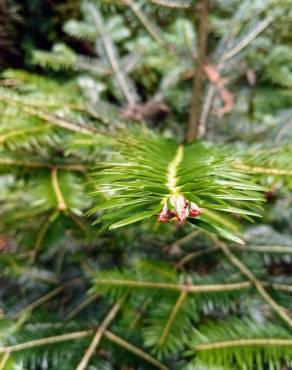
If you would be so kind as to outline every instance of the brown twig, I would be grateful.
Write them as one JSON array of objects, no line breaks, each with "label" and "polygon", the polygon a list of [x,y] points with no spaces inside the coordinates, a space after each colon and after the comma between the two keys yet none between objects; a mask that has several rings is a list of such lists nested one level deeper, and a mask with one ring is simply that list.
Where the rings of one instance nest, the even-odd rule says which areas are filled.
[{"label": "brown twig", "polygon": [[228,113],[232,110],[234,103],[233,95],[231,93],[225,86],[227,81],[223,78],[222,78],[219,72],[215,67],[210,64],[206,64],[204,67],[204,71],[207,77],[211,83],[215,85],[218,92],[224,104],[221,108],[218,109],[216,113],[217,113],[218,117],[222,117],[224,115]]},{"label": "brown twig", "polygon": [[169,369],[156,359],[145,352],[139,348],[130,343],[126,341],[120,337],[107,330],[105,330],[104,335],[108,339],[129,351],[142,358],[149,363],[150,363],[159,369],[163,370],[167,370]]},{"label": "brown twig", "polygon": [[95,301],[100,297],[100,294],[98,292],[88,296],[70,312],[69,313],[66,318],[66,321],[70,321],[71,320],[75,317],[86,307]]},{"label": "brown twig", "polygon": [[194,10],[197,14],[198,18],[198,50],[197,57],[195,60],[195,73],[193,79],[192,97],[189,118],[187,133],[187,141],[192,141],[198,136],[198,132],[200,120],[201,108],[203,91],[204,71],[204,66],[206,62],[207,47],[208,35],[208,20],[209,4],[209,0],[201,0],[198,4]]},{"label": "brown twig", "polygon": [[113,321],[121,307],[126,297],[125,295],[124,297],[117,302],[112,308],[101,324],[98,328],[96,332],[90,345],[85,353],[76,369],[77,370],[84,370],[86,369],[88,364],[98,345],[105,331],[112,321]]},{"label": "brown twig", "polygon": [[[236,55],[240,52],[246,47],[259,35],[272,23],[275,18],[273,15],[269,15],[258,25],[245,37],[238,42],[233,48],[228,50],[224,52],[216,66],[217,72],[223,72],[226,67],[228,60]],[[200,136],[204,135],[206,131],[206,127],[209,114],[212,108],[213,102],[217,91],[217,87],[212,84],[208,88],[204,103],[202,109],[199,125],[198,132],[200,132]]]},{"label": "brown twig", "polygon": [[200,257],[210,253],[219,249],[219,247],[215,246],[211,246],[211,247],[203,249],[186,254],[182,259],[178,261],[177,265],[176,263],[176,268],[181,269],[183,269],[184,265],[188,263],[190,261],[198,257]]},{"label": "brown twig", "polygon": [[47,302],[56,296],[64,289],[66,284],[64,284],[54,289],[48,293],[37,299],[36,300],[17,312],[14,316],[14,317],[18,317],[22,315],[27,312],[30,312],[41,305]]}]

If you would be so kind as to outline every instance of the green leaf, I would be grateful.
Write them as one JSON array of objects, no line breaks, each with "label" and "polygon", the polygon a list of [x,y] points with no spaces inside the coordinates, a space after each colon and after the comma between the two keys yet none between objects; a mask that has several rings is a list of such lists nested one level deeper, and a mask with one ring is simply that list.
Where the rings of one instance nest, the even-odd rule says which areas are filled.
[{"label": "green leaf", "polygon": [[128,225],[142,220],[150,217],[157,213],[158,209],[149,211],[144,211],[136,214],[130,217],[124,219],[111,225],[110,228],[111,230],[114,229]]},{"label": "green leaf", "polygon": [[218,235],[228,240],[244,245],[245,244],[243,240],[238,237],[230,232],[214,224],[212,224],[205,220],[193,218],[189,218],[188,221],[199,228],[211,233],[214,234]]}]

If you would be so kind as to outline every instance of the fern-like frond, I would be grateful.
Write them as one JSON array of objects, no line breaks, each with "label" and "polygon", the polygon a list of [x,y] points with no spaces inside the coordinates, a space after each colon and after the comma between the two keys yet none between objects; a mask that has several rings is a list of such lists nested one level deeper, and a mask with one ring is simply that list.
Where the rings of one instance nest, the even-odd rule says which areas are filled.
[{"label": "fern-like frond", "polygon": [[255,323],[247,319],[238,319],[231,321],[211,322],[202,326],[192,334],[193,338],[190,343],[190,354],[192,350],[195,355],[194,359],[187,369],[197,369],[196,362],[209,369],[213,366],[226,369],[252,369],[255,365],[257,369],[262,370],[267,368],[280,370],[283,361],[287,361],[288,365],[292,360],[292,336],[287,330],[276,325],[267,323],[261,324]]},{"label": "fern-like frond", "polygon": [[21,148],[28,150],[38,149],[41,153],[43,146],[52,147],[61,143],[61,139],[60,135],[56,131],[50,124],[45,124],[37,119],[33,118],[29,119],[25,119],[26,117],[17,120],[12,116],[10,120],[8,116],[4,123],[0,129],[0,146],[4,147],[11,151]]},{"label": "fern-like frond", "polygon": [[143,11],[141,8],[141,5],[137,3],[132,0],[124,0],[125,4],[127,4],[140,21],[141,23],[156,42],[164,47],[168,48],[169,47],[167,44],[163,34],[157,25],[151,20],[147,16]]},{"label": "fern-like frond", "polygon": [[287,145],[278,146],[270,148],[262,148],[254,146],[248,150],[245,150],[239,157],[238,161],[234,163],[234,167],[238,170],[243,172],[257,175],[260,177],[284,177],[288,182],[292,176],[292,166],[291,162],[292,152],[292,145],[287,144]]},{"label": "fern-like frond", "polygon": [[92,292],[105,295],[115,300],[119,299],[126,293],[130,294],[129,307],[133,307],[126,322],[131,326],[133,319],[136,326],[140,319],[134,317],[137,305],[143,304],[144,319],[142,319],[144,343],[146,347],[151,347],[159,358],[175,354],[186,346],[190,338],[190,330],[198,319],[201,310],[209,306],[208,312],[218,310],[217,303],[222,302],[226,310],[226,304],[231,303],[231,296],[238,297],[238,292],[242,293],[252,286],[246,281],[231,283],[220,283],[215,279],[201,278],[197,276],[179,274],[171,265],[149,261],[138,261],[133,269],[116,270],[116,269],[94,272]]},{"label": "fern-like frond", "polygon": [[291,48],[285,45],[277,45],[272,51],[267,59],[266,64],[266,68],[265,75],[266,73],[266,78],[281,86],[291,88],[292,86],[292,53]]},{"label": "fern-like frond", "polygon": [[[33,323],[22,326],[20,322],[18,328],[12,333],[8,331],[1,337],[1,342],[0,353],[10,352],[10,359],[23,368],[36,369],[43,366],[44,362],[51,370],[64,369],[74,369],[81,353],[86,346],[92,333],[92,330],[84,331],[73,331],[74,325],[70,327],[66,327],[61,324],[52,322],[47,324],[37,323]],[[70,351],[67,350],[69,345]]]},{"label": "fern-like frond", "polygon": [[67,21],[64,26],[63,28],[65,32],[71,36],[85,40],[94,41],[96,37],[96,33],[94,27],[90,24],[86,22],[73,19]]},{"label": "fern-like frond", "polygon": [[161,304],[156,304],[149,310],[149,318],[146,319],[145,328],[143,332],[144,342],[145,346],[154,348],[154,352],[157,354],[158,358],[162,358],[176,353],[184,348],[190,337],[190,329],[193,325],[193,322],[198,319],[198,311],[195,299],[192,297],[187,296],[186,292],[182,292],[175,301],[166,297],[162,300]]},{"label": "fern-like frond", "polygon": [[162,294],[165,292],[171,294],[175,297],[179,294],[185,292],[189,294],[199,294],[202,299],[202,295],[215,296],[226,293],[227,294],[248,289],[251,285],[248,281],[230,282],[230,280],[225,282],[219,283],[218,280],[201,279],[196,276],[185,276],[177,273],[173,267],[167,264],[160,264],[148,261],[140,260],[136,262],[134,270],[128,269],[112,269],[94,272],[93,277],[93,285],[92,290],[97,291],[112,298],[117,299],[127,291],[133,291],[137,294],[146,292],[150,295]]},{"label": "fern-like frond", "polygon": [[109,34],[112,32],[105,32],[110,25],[110,24],[105,25],[104,19],[102,14],[96,6],[92,3],[88,2],[83,4],[84,11],[86,11],[91,20],[91,21],[95,28],[96,32],[100,35],[102,48],[104,55],[112,69],[114,73],[116,78],[116,82],[129,104],[133,104],[137,99],[136,92],[134,87],[131,81],[127,75],[122,69],[120,64],[120,60],[118,50],[114,42],[114,38]]},{"label": "fern-like frond", "polygon": [[159,214],[159,221],[165,221],[177,219],[181,221],[186,220],[202,228],[238,242],[241,241],[231,232],[235,228],[231,221],[224,219],[221,213],[236,213],[247,217],[259,215],[253,209],[258,210],[258,203],[261,199],[259,192],[262,188],[251,182],[249,178],[230,167],[229,162],[219,150],[206,143],[198,142],[183,146],[173,141],[153,136],[126,141],[121,144],[121,152],[113,158],[112,163],[101,164],[96,173],[96,182],[97,192],[103,192],[110,195],[106,201],[95,208],[90,212],[93,213],[106,210],[107,212],[100,216],[98,221],[104,221],[106,225],[113,229],[146,219]]},{"label": "fern-like frond", "polygon": [[1,194],[0,201],[6,200],[1,209],[1,216],[5,218],[3,225],[7,227],[15,228],[15,223],[30,223],[32,217],[38,220],[37,226],[42,216],[48,217],[48,223],[51,217],[47,215],[51,213],[53,218],[51,221],[56,218],[59,212],[68,212],[78,216],[82,215],[82,211],[86,205],[86,201],[84,197],[85,189],[84,179],[73,173],[66,171],[58,171],[53,168],[50,172],[46,171],[41,171],[28,181],[20,181],[12,186],[7,185],[6,193]]},{"label": "fern-like frond", "polygon": [[52,52],[50,52],[39,50],[35,50],[33,57],[33,62],[45,68],[49,67],[57,71],[64,69],[70,69],[74,68],[77,58],[76,53],[64,44],[58,44],[53,47]]}]

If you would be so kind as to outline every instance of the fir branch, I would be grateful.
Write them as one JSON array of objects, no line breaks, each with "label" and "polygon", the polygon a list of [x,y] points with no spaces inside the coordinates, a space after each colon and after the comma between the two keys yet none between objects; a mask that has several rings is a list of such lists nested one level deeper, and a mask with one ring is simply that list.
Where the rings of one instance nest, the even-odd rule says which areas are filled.
[{"label": "fir branch", "polygon": [[59,215],[60,211],[59,209],[55,209],[49,214],[43,224],[40,228],[37,234],[37,235],[33,250],[31,252],[31,257],[32,261],[34,261],[36,257],[38,252],[42,245],[42,243],[48,230],[50,226],[56,219]]},{"label": "fir branch", "polygon": [[126,98],[129,105],[135,105],[136,99],[128,85],[126,78],[122,70],[118,60],[118,56],[112,41],[108,33],[105,32],[105,26],[101,14],[95,6],[91,3],[87,3],[86,6],[94,19],[95,25],[100,34],[103,46],[107,56],[109,62],[115,74],[118,83],[123,93]]},{"label": "fir branch", "polygon": [[272,284],[272,287],[276,290],[280,290],[290,292],[292,292],[292,285],[283,284],[279,284],[276,283]]},{"label": "fir branch", "polygon": [[163,35],[156,24],[152,23],[147,17],[141,9],[140,5],[136,2],[132,0],[123,0],[125,4],[129,6],[133,12],[141,22],[144,26],[145,28],[152,37],[156,42],[167,50],[169,51],[172,50],[169,45],[164,38]]},{"label": "fir branch", "polygon": [[189,253],[182,258],[176,265],[177,268],[182,269],[185,264],[196,258],[203,256],[212,252],[215,251],[219,250],[219,247],[217,246],[214,246],[207,248],[197,251]]},{"label": "fir branch", "polygon": [[82,300],[80,304],[79,304],[67,315],[65,320],[68,321],[70,321],[78,315],[82,310],[95,301],[100,297],[100,294],[98,293],[94,293],[90,295],[83,300]]},{"label": "fir branch", "polygon": [[34,281],[34,280],[56,285],[60,283],[59,279],[58,279],[53,276],[41,274],[39,272],[32,269],[26,269],[20,266],[17,262],[16,258],[12,258],[14,257],[8,255],[5,260],[5,262],[7,262],[9,266],[16,275],[21,275],[25,277],[28,277]]},{"label": "fir branch", "polygon": [[259,174],[277,176],[292,176],[292,170],[288,170],[275,168],[264,167],[252,166],[240,163],[234,163],[233,166],[236,169],[245,172],[253,174]]},{"label": "fir branch", "polygon": [[[246,245],[235,244],[230,246],[231,249],[239,250],[245,252],[268,253],[269,253],[292,254],[292,248],[287,246],[276,246]],[[181,269],[186,264],[192,260],[196,258],[200,257],[213,252],[213,251],[217,251],[221,248],[217,245],[207,248],[203,249],[189,253],[182,258],[176,265],[177,268]]]},{"label": "fir branch", "polygon": [[61,343],[61,342],[75,340],[87,337],[93,334],[93,330],[83,330],[85,331],[80,331],[68,333],[60,335],[42,338],[29,341],[9,346],[5,347],[0,347],[0,353],[15,352],[21,351],[40,346],[45,346],[50,344]]},{"label": "fir branch", "polygon": [[94,134],[99,134],[108,136],[112,136],[111,134],[104,131],[101,131],[91,126],[87,125],[81,125],[77,123],[68,120],[60,117],[54,114],[52,114],[43,110],[34,108],[26,105],[21,105],[21,109],[25,112],[32,115],[40,118],[47,122],[65,129],[83,134],[91,135]]},{"label": "fir branch", "polygon": [[207,53],[208,31],[208,24],[209,0],[203,0],[197,4],[196,7],[198,14],[198,55],[194,65],[195,73],[193,79],[192,97],[190,110],[189,117],[187,133],[187,139],[189,142],[193,140],[198,136],[199,132],[199,120],[201,109],[201,103],[203,91],[204,70],[203,69],[206,62]]},{"label": "fir branch", "polygon": [[58,179],[58,173],[57,168],[53,168],[51,172],[51,176],[52,186],[56,197],[57,203],[57,210],[60,211],[65,211],[68,207],[65,202],[60,186]]},{"label": "fir branch", "polygon": [[23,111],[33,116],[40,118],[49,123],[65,129],[83,134],[90,135],[95,134],[99,135],[103,135],[111,137],[115,137],[115,135],[109,132],[104,131],[96,129],[95,127],[83,124],[81,125],[64,118],[62,118],[57,115],[41,109],[29,105],[17,99],[14,99],[8,96],[4,95],[0,95],[0,101],[5,101],[11,104],[19,106]]},{"label": "fir branch", "polygon": [[5,367],[6,365],[9,360],[11,353],[12,352],[8,351],[6,352],[5,352],[1,359],[0,366],[0,370],[5,370]]},{"label": "fir branch", "polygon": [[220,63],[224,63],[225,62],[229,59],[233,57],[243,50],[246,47],[257,37],[274,21],[275,17],[272,14],[268,16],[253,29],[242,39],[239,42],[239,43],[230,50],[227,50],[223,55],[220,61]]},{"label": "fir branch", "polygon": [[45,303],[49,301],[60,293],[69,285],[79,280],[79,278],[74,278],[67,281],[55,288],[53,290],[38,298],[14,314],[13,317],[14,318],[25,316],[27,313],[31,313],[34,309]]},{"label": "fir branch", "polygon": [[27,313],[28,312],[30,312],[41,305],[47,302],[59,294],[64,289],[66,284],[62,284],[62,285],[54,289],[48,293],[37,299],[33,302],[28,305],[16,313],[14,316],[15,317],[21,316]]},{"label": "fir branch", "polygon": [[265,245],[247,245],[243,246],[237,245],[231,245],[230,248],[248,252],[265,253],[269,254],[270,253],[290,254],[292,254],[292,247],[290,246],[285,246]]},{"label": "fir branch", "polygon": [[[219,58],[219,62],[217,63],[216,68],[220,73],[223,72],[227,65],[226,62],[246,47],[268,27],[272,22],[276,18],[272,15],[269,15],[259,24],[252,30],[242,39],[230,50],[224,52],[222,56]],[[207,121],[209,116],[217,89],[216,85],[210,84],[207,90],[203,104],[200,118],[199,123],[198,131],[201,137],[205,134],[206,130]]]},{"label": "fir branch", "polygon": [[134,317],[129,326],[129,331],[130,331],[134,330],[137,326],[139,322],[145,313],[147,309],[152,302],[152,298],[149,298],[145,300],[142,305],[138,308],[137,312]]},{"label": "fir branch", "polygon": [[[255,208],[262,197],[255,193],[262,188],[250,182],[247,177],[228,168],[228,161],[216,148],[206,144],[198,142],[184,146],[178,145],[173,141],[154,136],[150,136],[129,141],[121,141],[120,152],[117,162],[100,164],[100,169],[96,174],[96,182],[97,192],[111,193],[111,197],[103,203],[92,209],[89,214],[94,214],[98,211],[106,211],[97,222],[105,220],[105,227],[113,229],[156,216],[166,208],[178,215],[182,213],[178,205],[187,202],[195,202],[201,209],[201,214],[199,218],[185,217],[187,221],[202,229],[219,234],[224,238],[243,243],[235,234],[237,228],[231,220],[221,216],[220,212],[237,213],[250,216],[257,216],[255,212],[241,208],[245,201],[252,201]],[[163,151],[164,157],[160,156]],[[173,216],[168,218],[174,220]]]},{"label": "fir branch", "polygon": [[9,157],[0,157],[0,165],[6,166],[16,166],[32,168],[37,169],[48,169],[53,170],[51,169],[56,168],[58,170],[62,170],[71,172],[72,171],[80,172],[84,172],[88,170],[90,168],[86,166],[87,165],[76,163],[63,163],[65,164],[59,163],[60,164],[31,160],[21,159]]},{"label": "fir branch", "polygon": [[169,369],[160,362],[153,357],[148,354],[135,346],[132,344],[124,340],[111,332],[107,330],[104,331],[104,336],[110,340],[115,343],[138,356],[147,362],[162,370],[167,370]]},{"label": "fir branch", "polygon": [[118,301],[112,308],[107,315],[98,328],[94,336],[90,345],[86,351],[79,364],[76,369],[77,370],[85,370],[99,343],[104,333],[107,328],[115,318],[125,300],[126,296],[126,295]]},{"label": "fir branch", "polygon": [[100,286],[105,286],[128,287],[129,289],[133,288],[140,289],[156,289],[177,291],[183,293],[191,293],[195,294],[207,292],[222,292],[238,290],[249,288],[252,284],[248,281],[238,282],[239,283],[219,284],[196,285],[188,284],[178,284],[158,282],[146,281],[141,281],[126,279],[118,279],[108,278],[110,279],[95,278],[94,281],[97,287]]},{"label": "fir branch", "polygon": [[207,368],[213,366],[225,369],[250,369],[254,367],[262,369],[271,364],[275,368],[280,369],[280,364],[291,359],[291,335],[288,330],[272,324],[268,322],[258,324],[245,318],[214,322],[210,321],[198,329],[194,329],[193,338],[189,344],[195,356],[191,364],[202,363]]},{"label": "fir branch", "polygon": [[227,341],[213,343],[211,344],[203,344],[197,345],[193,348],[197,351],[203,351],[216,349],[223,348],[237,347],[258,346],[292,346],[292,339],[265,338],[261,339],[239,339]]},{"label": "fir branch", "polygon": [[200,230],[195,230],[191,232],[182,237],[182,238],[175,240],[175,242],[173,242],[173,245],[178,245],[180,246],[186,244],[194,239],[202,233],[202,231]]},{"label": "fir branch", "polygon": [[74,223],[86,236],[87,234],[87,229],[84,220],[83,221],[82,216],[78,217],[71,212],[65,212],[66,214]]},{"label": "fir branch", "polygon": [[230,250],[226,243],[220,242],[215,243],[220,247],[223,252],[233,265],[237,267],[241,273],[249,279],[253,284],[262,298],[266,301],[277,315],[287,324],[292,328],[292,320],[288,314],[285,308],[281,306],[276,302],[274,300],[268,293],[265,289],[262,284],[248,268],[245,264],[236,257]]},{"label": "fir branch", "polygon": [[159,340],[158,342],[158,346],[162,346],[164,343],[168,335],[172,325],[187,296],[187,292],[186,291],[182,291],[178,299],[175,304],[169,317]]},{"label": "fir branch", "polygon": [[33,134],[47,131],[50,126],[51,125],[44,125],[40,127],[34,127],[24,128],[13,130],[13,129],[8,132],[1,135],[0,136],[0,145],[5,143],[7,140],[8,139],[29,133],[29,134]]}]

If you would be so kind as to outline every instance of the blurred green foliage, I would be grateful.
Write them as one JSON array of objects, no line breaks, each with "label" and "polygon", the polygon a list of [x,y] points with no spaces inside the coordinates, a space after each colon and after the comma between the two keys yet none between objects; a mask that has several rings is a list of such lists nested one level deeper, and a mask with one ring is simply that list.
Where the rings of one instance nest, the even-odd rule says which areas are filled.
[{"label": "blurred green foliage", "polygon": [[[0,370],[85,370],[136,369],[241,370],[288,369],[292,366],[291,347],[292,196],[291,43],[291,3],[287,0],[217,0],[211,2],[208,17],[208,40],[206,61],[210,73],[204,72],[200,123],[203,129],[203,141],[186,144],[187,123],[193,96],[192,85],[200,67],[197,60],[200,47],[200,1],[178,0],[152,0],[30,1],[2,0],[0,8],[1,25],[0,38],[1,55],[0,104],[0,263],[1,271]],[[198,205],[203,214],[177,223],[182,197]],[[164,206],[173,212],[170,222],[156,222]],[[229,111],[220,116],[220,109],[226,105],[226,94],[231,105]],[[246,245],[237,244],[242,239]]]}]

